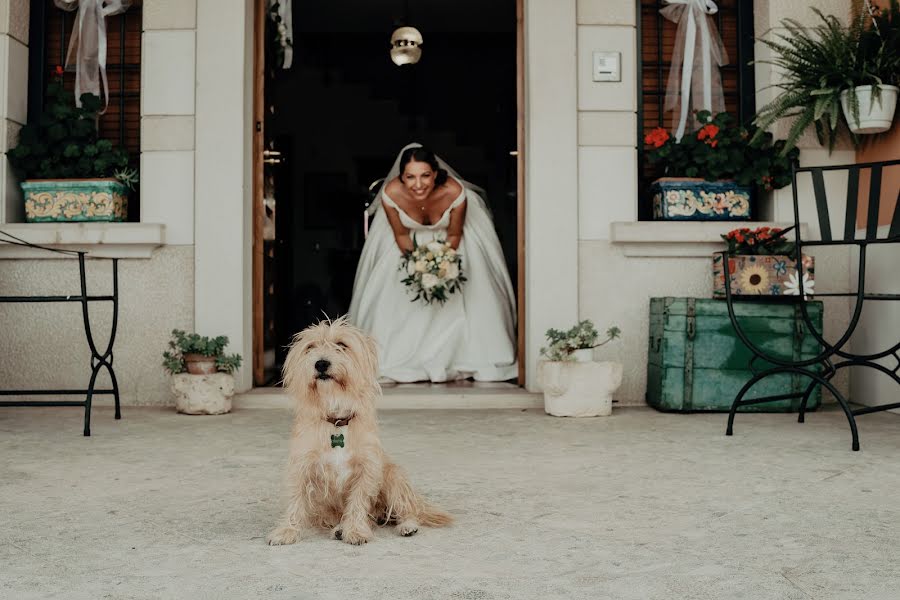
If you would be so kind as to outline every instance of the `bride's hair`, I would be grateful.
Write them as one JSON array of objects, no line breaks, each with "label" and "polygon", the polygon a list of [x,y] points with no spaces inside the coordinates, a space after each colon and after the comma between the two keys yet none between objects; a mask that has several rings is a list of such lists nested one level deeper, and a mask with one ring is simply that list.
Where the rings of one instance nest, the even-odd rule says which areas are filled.
[{"label": "bride's hair", "polygon": [[429,164],[435,174],[435,187],[439,187],[445,184],[448,179],[448,172],[440,167],[436,157],[434,153],[424,147],[413,147],[405,150],[401,155],[399,166],[401,178],[405,170],[406,165],[412,162],[423,162]]}]

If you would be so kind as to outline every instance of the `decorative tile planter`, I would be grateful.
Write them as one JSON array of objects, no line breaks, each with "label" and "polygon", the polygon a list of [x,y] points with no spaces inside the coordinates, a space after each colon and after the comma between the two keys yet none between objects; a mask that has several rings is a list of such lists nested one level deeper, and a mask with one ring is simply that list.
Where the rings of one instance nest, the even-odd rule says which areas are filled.
[{"label": "decorative tile planter", "polygon": [[[796,262],[788,256],[733,255],[728,257],[728,266],[732,296],[797,296],[801,293]],[[725,285],[722,253],[718,253],[713,256],[712,264],[713,272],[713,298],[725,299]],[[810,296],[814,288],[814,258],[803,254],[803,287]]]},{"label": "decorative tile planter", "polygon": [[128,188],[117,180],[111,178],[107,179],[39,180],[31,180],[20,183],[25,199],[26,222],[105,221],[125,221],[127,216],[127,206]]},{"label": "decorative tile planter", "polygon": [[689,220],[696,221],[717,220],[738,221],[751,220],[751,188],[727,181],[717,181],[713,182],[697,178],[660,178],[652,183],[650,189],[654,220]]}]

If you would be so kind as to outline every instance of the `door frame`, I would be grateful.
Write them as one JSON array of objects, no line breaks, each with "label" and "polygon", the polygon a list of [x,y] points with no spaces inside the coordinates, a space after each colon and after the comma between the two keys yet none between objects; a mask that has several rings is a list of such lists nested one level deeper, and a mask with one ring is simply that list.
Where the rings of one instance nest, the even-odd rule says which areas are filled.
[{"label": "door frame", "polygon": [[[253,108],[254,134],[252,152],[252,254],[252,361],[253,381],[255,386],[264,384],[265,368],[264,275],[263,271],[264,183],[265,107],[265,50],[266,0],[254,0],[253,85]],[[517,169],[517,290],[517,337],[518,385],[524,387],[526,380],[526,358],[525,239],[526,223],[525,218],[526,168],[525,43],[525,0],[516,0],[516,29]]]}]

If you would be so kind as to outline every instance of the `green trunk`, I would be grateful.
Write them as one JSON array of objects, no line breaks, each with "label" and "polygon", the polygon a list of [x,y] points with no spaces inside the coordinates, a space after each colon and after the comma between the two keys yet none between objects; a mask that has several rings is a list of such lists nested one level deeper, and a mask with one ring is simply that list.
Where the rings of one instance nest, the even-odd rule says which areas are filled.
[{"label": "green trunk", "polygon": [[[650,305],[650,336],[646,401],[650,405],[663,411],[728,411],[740,388],[753,376],[748,363],[754,354],[739,340],[729,318],[727,304],[720,300],[684,298],[652,298]],[[743,302],[734,304],[736,316],[751,342],[769,355],[791,360],[808,359],[816,356],[820,348],[814,336],[806,331],[798,304],[777,302]],[[780,374],[763,379],[751,389],[745,398],[752,398],[804,391],[810,382],[809,378],[792,374]],[[790,412],[798,410],[801,398],[744,407],[740,410],[767,412]],[[807,302],[807,309],[818,332],[822,331],[822,302]],[[808,409],[815,409],[821,402],[821,387],[810,398]],[[757,372],[775,366],[766,361],[758,360],[754,366]]]}]

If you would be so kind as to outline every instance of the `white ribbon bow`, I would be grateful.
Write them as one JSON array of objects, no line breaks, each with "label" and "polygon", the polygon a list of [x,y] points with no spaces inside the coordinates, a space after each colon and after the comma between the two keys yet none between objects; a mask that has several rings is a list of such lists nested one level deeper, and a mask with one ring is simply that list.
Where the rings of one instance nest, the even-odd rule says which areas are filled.
[{"label": "white ribbon bow", "polygon": [[76,106],[81,107],[81,95],[86,92],[105,99],[103,113],[110,102],[106,70],[107,48],[106,17],[124,13],[131,5],[133,0],[76,0],[53,0],[56,6],[67,11],[78,10],[75,20],[66,60],[67,66],[72,63],[74,56],[76,68],[75,93]]},{"label": "white ribbon bow", "polygon": [[292,47],[293,39],[292,16],[292,4],[293,0],[269,0],[268,4],[269,8],[270,16],[277,15],[280,19],[276,24],[279,40],[283,50],[283,60],[282,69],[289,69],[292,64],[292,56],[293,52]]},{"label": "white ribbon bow", "polygon": [[[691,95],[698,27],[700,32],[700,54],[702,74],[702,103],[699,108],[715,113],[724,111],[721,81],[718,71],[713,72],[712,65],[720,66],[727,63],[727,57],[722,42],[714,25],[708,21],[707,15],[717,14],[718,8],[713,0],[666,0],[669,5],[659,12],[669,20],[678,23],[678,29],[666,96],[665,110],[671,110],[680,100],[680,110],[679,121],[675,134],[676,141],[680,141],[687,127],[689,105],[698,103],[696,88],[693,99]],[[683,60],[678,64],[679,56]]]}]

